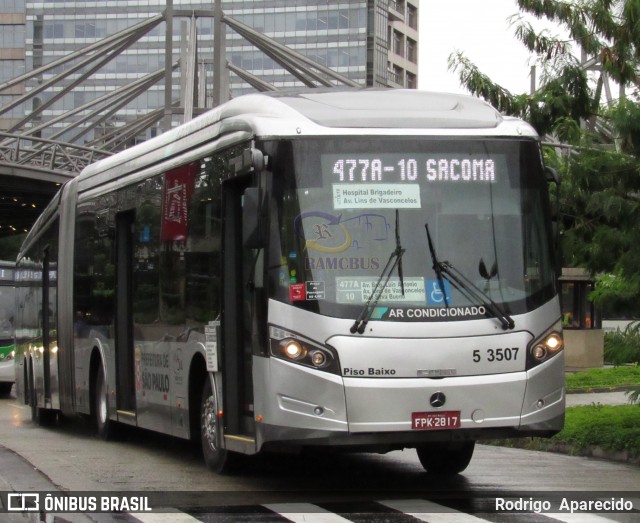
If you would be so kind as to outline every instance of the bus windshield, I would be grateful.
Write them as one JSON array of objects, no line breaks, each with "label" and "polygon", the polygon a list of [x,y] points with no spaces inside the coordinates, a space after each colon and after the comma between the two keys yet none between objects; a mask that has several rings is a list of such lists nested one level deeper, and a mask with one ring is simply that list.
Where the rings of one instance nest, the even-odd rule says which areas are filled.
[{"label": "bus windshield", "polygon": [[[550,300],[556,294],[550,237],[547,227],[548,197],[539,147],[534,140],[447,138],[340,137],[304,139],[265,143],[273,174],[268,278],[270,298],[325,315],[344,318],[356,318],[365,304],[375,302],[371,320],[424,321],[453,321],[493,316],[485,305],[492,301],[508,314],[524,313]],[[442,263],[449,264],[468,281],[461,287],[434,270],[433,255]],[[479,292],[464,292],[469,285]]]}]

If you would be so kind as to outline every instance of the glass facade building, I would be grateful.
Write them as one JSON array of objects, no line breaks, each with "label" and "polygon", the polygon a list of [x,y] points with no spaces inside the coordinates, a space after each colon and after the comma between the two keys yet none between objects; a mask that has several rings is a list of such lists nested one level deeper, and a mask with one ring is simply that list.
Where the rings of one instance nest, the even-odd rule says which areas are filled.
[{"label": "glass facade building", "polygon": [[[0,0],[0,85],[25,73],[25,33],[26,29],[25,14],[25,0]],[[18,121],[23,112],[20,108],[15,108],[0,116],[0,130],[6,129]],[[25,85],[21,84],[0,92],[0,106],[4,105],[16,96],[24,93]]]},{"label": "glass facade building", "polygon": [[[294,0],[289,2],[277,1],[244,1],[228,2],[224,4],[226,14],[294,50],[307,56],[316,62],[364,85],[366,77],[367,29],[368,14],[366,1],[334,2],[320,2],[316,0]],[[239,35],[227,30],[227,56],[231,63],[259,77],[278,88],[296,87],[303,85],[273,60],[257,49]],[[231,75],[230,86],[233,94],[252,91],[240,78]]]},{"label": "glass facade building", "polygon": [[[417,86],[418,0],[223,0],[222,7],[226,15],[364,86]],[[166,2],[156,0],[64,1],[0,0],[0,21],[3,45],[0,54],[0,82],[52,62],[108,36],[158,15],[167,8]],[[90,76],[82,77],[91,64],[73,71],[64,81],[41,93],[13,111],[20,117],[46,105],[31,125],[37,125],[102,97],[146,74],[165,68],[165,46],[166,24],[161,22]],[[180,58],[191,14],[196,14],[198,35],[197,68],[205,89],[200,91],[199,107],[212,107],[210,87],[213,82],[213,36],[212,0],[194,1],[173,0],[173,60]],[[273,59],[228,27],[226,31],[226,56],[229,63],[250,73],[279,89],[304,85]],[[99,128],[82,137],[81,143],[91,143],[93,138],[165,104],[164,81],[160,81],[130,101]],[[27,81],[26,90],[48,81],[63,70],[72,70],[82,57]],[[41,130],[41,137],[71,140],[76,132],[64,132],[64,123],[59,123]],[[255,90],[237,75],[229,73],[230,96],[236,96]],[[184,76],[179,69],[173,72],[172,100],[179,100]],[[52,102],[63,87],[74,81],[79,82],[73,91]],[[0,93],[1,98],[15,96],[17,92]],[[160,131],[147,129],[145,139]],[[95,53],[95,61],[102,59],[104,54]]]}]

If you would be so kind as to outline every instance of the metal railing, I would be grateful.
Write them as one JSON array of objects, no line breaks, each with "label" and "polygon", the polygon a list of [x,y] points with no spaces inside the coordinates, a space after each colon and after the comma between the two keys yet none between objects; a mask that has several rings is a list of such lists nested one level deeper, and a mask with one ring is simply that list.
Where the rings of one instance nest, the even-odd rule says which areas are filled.
[{"label": "metal railing", "polygon": [[26,167],[66,175],[76,175],[89,164],[98,160],[112,155],[112,152],[82,146],[74,144],[30,136],[22,136],[8,133],[0,132],[0,163]]}]

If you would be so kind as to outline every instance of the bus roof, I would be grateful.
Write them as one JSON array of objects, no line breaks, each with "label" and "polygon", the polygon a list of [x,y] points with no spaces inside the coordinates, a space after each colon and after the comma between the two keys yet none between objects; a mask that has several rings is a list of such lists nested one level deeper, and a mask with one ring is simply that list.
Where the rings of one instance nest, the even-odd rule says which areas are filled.
[{"label": "bus roof", "polygon": [[536,136],[535,132],[526,122],[505,117],[484,101],[467,95],[436,93],[416,90],[400,89],[321,88],[245,95],[231,100],[180,126],[132,148],[88,166],[78,178],[80,193],[98,183],[96,176],[103,182],[137,170],[153,163],[175,157],[188,150],[206,146],[221,137],[228,136],[238,140],[244,138],[306,135],[363,134],[417,134],[495,136]]},{"label": "bus roof", "polygon": [[470,96],[400,89],[315,89],[295,92],[271,93],[271,97],[280,101],[310,120],[320,125],[333,128],[389,128],[462,129],[495,128],[502,120],[500,113],[482,100]]}]

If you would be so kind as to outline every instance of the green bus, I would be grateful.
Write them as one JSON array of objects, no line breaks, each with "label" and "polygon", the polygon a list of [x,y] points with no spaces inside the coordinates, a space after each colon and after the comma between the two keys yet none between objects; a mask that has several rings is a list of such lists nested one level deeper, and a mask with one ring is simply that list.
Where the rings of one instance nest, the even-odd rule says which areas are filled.
[{"label": "green bus", "polygon": [[13,316],[15,296],[14,275],[15,262],[0,261],[0,395],[5,395],[9,394],[15,381],[14,359],[15,344],[14,335]]}]

